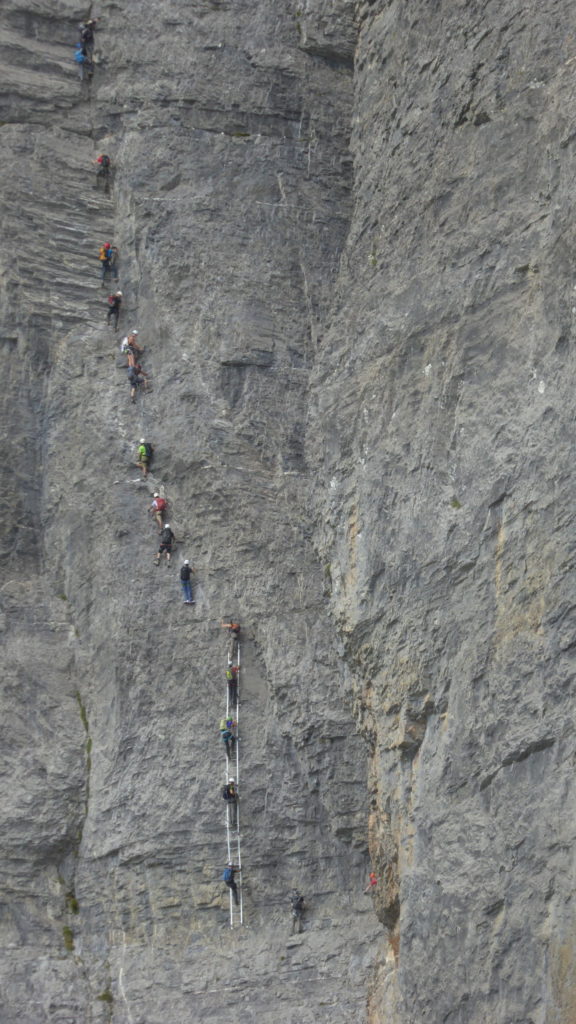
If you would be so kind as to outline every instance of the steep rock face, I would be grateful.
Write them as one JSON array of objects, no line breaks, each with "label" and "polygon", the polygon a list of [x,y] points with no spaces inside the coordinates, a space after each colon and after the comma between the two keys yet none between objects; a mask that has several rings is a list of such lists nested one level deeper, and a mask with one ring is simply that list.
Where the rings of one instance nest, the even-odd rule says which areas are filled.
[{"label": "steep rock face", "polygon": [[309,456],[317,467],[318,549],[331,574],[333,610],[345,643],[349,679],[371,748],[369,840],[372,858],[386,884],[375,900],[380,917],[390,930],[391,956],[375,972],[370,1001],[371,1021],[566,1022],[574,1020],[573,817],[573,674],[572,457],[573,276],[572,115],[574,56],[566,4],[361,4],[354,133],[355,209],[335,293],[341,298],[320,346],[314,377]]},{"label": "steep rock face", "polygon": [[[574,1018],[571,550],[572,164],[572,40],[568,6],[458,3],[193,3],[177,0],[81,7],[66,0],[8,0],[2,9],[2,224],[4,237],[0,323],[5,451],[2,467],[2,772],[2,1012],[7,1022],[154,1024],[158,1021],[326,1022],[572,1022]],[[232,615],[244,623],[240,775],[245,928],[231,930],[220,875],[226,854],[218,721],[223,709],[226,644],[218,621]],[[145,510],[156,486],[167,495],[180,556],[196,564],[196,607],[182,607],[176,568],[153,567],[156,536]],[[96,249],[107,237],[119,244],[124,305],[120,334],[106,328]],[[153,389],[131,406],[118,337],[138,325]],[[100,14],[94,82],[80,85],[71,59],[77,21]],[[303,935],[289,939],[287,892],[302,888],[310,903]],[[105,149],[116,167],[110,198],[93,189],[91,160]],[[132,462],[142,434],[157,447],[153,474],[143,485]],[[369,855],[379,880],[372,902],[363,894]]]},{"label": "steep rock face", "polygon": [[[5,511],[2,552],[11,577],[2,592],[6,669],[3,686],[5,777],[15,781],[2,795],[4,917],[2,975],[5,1020],[31,1022],[214,1020],[234,1016],[243,1021],[289,1021],[362,1019],[374,940],[382,931],[362,890],[367,866],[366,748],[345,698],[337,637],[329,621],[321,567],[313,550],[308,474],[303,453],[308,381],[351,211],[352,8],[311,7],[301,17],[276,5],[163,3],[101,6],[94,82],[81,84],[71,61],[77,21],[88,14],[73,3],[11,3],[5,7],[3,37],[7,64],[2,103],[3,235],[18,238],[17,253],[3,256],[2,354],[5,377],[3,425],[15,444],[2,470]],[[227,851],[220,788],[226,771],[217,726],[224,709],[226,640],[218,622],[231,614],[244,624],[240,777],[245,928],[229,930],[227,893],[220,879]],[[123,329],[138,326],[153,390],[131,405],[117,336],[107,327],[96,252],[106,238],[120,246]],[[181,604],[177,567],[153,566],[158,539],[146,512],[155,486],[168,496],[178,551],[196,564],[195,608]],[[289,940],[288,892],[293,885],[305,891],[308,907],[305,932]],[[95,191],[92,160],[106,149],[116,168],[111,196]],[[144,434],[156,445],[154,471],[145,485],[133,465],[136,442]]]}]

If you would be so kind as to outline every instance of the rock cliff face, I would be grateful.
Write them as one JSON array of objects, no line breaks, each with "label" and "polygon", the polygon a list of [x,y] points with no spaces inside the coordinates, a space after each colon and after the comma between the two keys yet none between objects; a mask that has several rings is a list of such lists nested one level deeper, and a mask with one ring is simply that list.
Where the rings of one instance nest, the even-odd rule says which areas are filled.
[{"label": "rock cliff face", "polygon": [[[67,0],[6,0],[2,11],[0,356],[3,374],[2,661],[1,1024],[147,1024],[197,1022],[375,1024],[572,1024],[576,1017],[573,822],[572,383],[573,350],[572,97],[576,58],[569,5],[499,3],[162,0],[82,6]],[[217,729],[225,701],[226,638],[218,623],[231,615],[243,623],[240,778],[245,926],[231,929],[222,872],[227,852],[221,784],[226,770]],[[108,328],[96,254],[107,239],[119,246],[123,312],[118,335]],[[131,403],[118,339],[137,326],[153,390]],[[155,488],[166,494],[178,545],[173,566],[153,566],[158,537],[146,510]],[[72,59],[79,20],[100,16],[93,82],[80,84]],[[307,896],[305,930],[291,938],[287,895],[296,886]],[[177,567],[184,556],[196,565],[194,608],[181,604]],[[94,188],[93,160],[103,150],[113,157],[111,195]],[[141,435],[156,446],[153,471],[145,483],[132,463]],[[372,896],[362,894],[371,868],[379,879]]]}]

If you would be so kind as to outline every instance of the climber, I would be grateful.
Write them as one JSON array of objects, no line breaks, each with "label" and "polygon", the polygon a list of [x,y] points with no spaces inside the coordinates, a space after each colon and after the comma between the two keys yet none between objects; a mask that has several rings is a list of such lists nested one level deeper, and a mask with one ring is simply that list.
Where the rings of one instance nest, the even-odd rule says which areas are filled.
[{"label": "climber", "polygon": [[96,27],[97,19],[92,19],[87,22],[79,25],[80,41],[91,59],[94,47],[94,32]]},{"label": "climber", "polygon": [[228,688],[228,695],[230,703],[237,706],[238,700],[238,676],[240,669],[240,667],[236,665],[229,665],[226,671],[226,677]]},{"label": "climber", "polygon": [[136,464],[142,471],[144,477],[147,477],[149,472],[149,467],[153,457],[154,449],[151,443],[146,441],[143,437],[140,440],[137,454],[138,458]]},{"label": "climber", "polygon": [[118,280],[118,271],[119,251],[116,246],[109,246],[108,257],[108,268],[115,280]]},{"label": "climber", "polygon": [[373,871],[369,875],[369,881],[367,886],[364,891],[364,895],[370,891],[373,891],[374,887],[378,885],[378,880],[376,875]]},{"label": "climber", "polygon": [[164,552],[166,555],[166,564],[169,565],[172,551],[172,545],[175,540],[175,536],[168,522],[163,527],[160,534],[160,544],[159,549],[155,558],[155,563],[157,567],[160,563],[161,557]]},{"label": "climber", "polygon": [[232,718],[223,718],[220,723],[220,732],[221,738],[225,746],[226,755],[229,759],[233,754],[237,737],[236,733],[237,725],[236,720]]},{"label": "climber", "polygon": [[102,286],[104,286],[107,275],[110,270],[109,260],[110,260],[111,243],[107,242],[100,246],[98,258],[101,264],[101,274]]},{"label": "climber", "polygon": [[160,496],[158,492],[154,492],[152,504],[149,507],[148,511],[153,514],[160,531],[162,530],[164,524],[163,521],[163,516],[167,509],[167,503],[166,499]]},{"label": "climber", "polygon": [[86,48],[79,42],[76,46],[74,59],[78,66],[79,75],[81,82],[86,79],[90,79],[93,73],[94,65]]},{"label": "climber", "polygon": [[228,822],[230,827],[233,828],[237,826],[237,809],[238,793],[236,787],[234,778],[229,778],[228,784],[224,786],[222,790],[222,796],[227,802],[229,810],[229,817]]},{"label": "climber", "polygon": [[111,164],[110,157],[106,154],[100,154],[94,163],[98,165],[98,167],[96,178],[96,188],[99,188],[100,182],[101,180],[103,182],[106,195],[109,191]]},{"label": "climber", "polygon": [[222,879],[231,891],[232,891],[235,903],[238,905],[238,895],[237,886],[234,877],[234,873],[240,873],[241,869],[233,865],[232,861],[229,861],[222,875]]},{"label": "climber", "polygon": [[117,330],[118,326],[118,322],[122,300],[122,293],[120,290],[109,296],[108,300],[107,323],[109,327],[112,318],[114,318],[114,330]]},{"label": "climber", "polygon": [[182,602],[190,605],[195,603],[192,594],[191,573],[195,571],[191,567],[188,559],[185,559],[180,570],[180,576],[181,586],[184,597]]},{"label": "climber", "polygon": [[128,370],[128,378],[130,386],[131,402],[136,403],[136,395],[137,389],[140,385],[144,384],[144,390],[148,390],[147,383],[144,376],[139,376],[138,372],[135,367],[130,366]]},{"label": "climber", "polygon": [[221,622],[221,628],[225,628],[229,630],[230,638],[228,652],[228,662],[230,666],[237,654],[241,627],[239,623],[233,622],[227,623]]},{"label": "climber", "polygon": [[291,935],[296,931],[300,933],[303,927],[302,921],[305,904],[304,897],[296,890],[292,890],[290,898],[291,905],[292,927]]}]

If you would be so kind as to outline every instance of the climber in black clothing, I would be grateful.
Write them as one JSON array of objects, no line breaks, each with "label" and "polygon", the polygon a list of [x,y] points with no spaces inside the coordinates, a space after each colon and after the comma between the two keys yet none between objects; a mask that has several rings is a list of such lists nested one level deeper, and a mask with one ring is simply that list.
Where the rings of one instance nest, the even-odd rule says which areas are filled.
[{"label": "climber in black clothing", "polygon": [[305,904],[304,897],[297,890],[293,890],[290,897],[292,922],[292,935],[295,931],[299,933],[302,931],[302,920]]},{"label": "climber in black clothing", "polygon": [[169,565],[170,561],[173,543],[175,539],[175,535],[171,529],[170,524],[166,523],[163,527],[160,536],[160,546],[155,559],[156,567],[160,564],[162,553],[166,553],[166,564]]},{"label": "climber in black clothing", "polygon": [[229,809],[229,824],[232,828],[236,826],[238,818],[237,817],[237,808],[238,794],[234,779],[230,778],[227,785],[223,787],[222,796],[227,802]]},{"label": "climber in black clothing", "polygon": [[96,187],[99,188],[102,181],[105,193],[109,195],[110,184],[111,164],[110,157],[106,154],[100,154],[95,162],[98,168],[96,178]]},{"label": "climber in black clothing", "polygon": [[94,47],[97,19],[91,19],[79,26],[80,40],[90,59],[92,58]]},{"label": "climber in black clothing", "polygon": [[226,676],[229,700],[232,705],[237,705],[238,701],[238,676],[240,669],[238,665],[229,665],[226,671]]},{"label": "climber in black clothing", "polygon": [[117,330],[118,326],[118,322],[122,300],[122,291],[118,291],[108,297],[107,325],[110,325],[111,319],[114,319],[114,330]]}]

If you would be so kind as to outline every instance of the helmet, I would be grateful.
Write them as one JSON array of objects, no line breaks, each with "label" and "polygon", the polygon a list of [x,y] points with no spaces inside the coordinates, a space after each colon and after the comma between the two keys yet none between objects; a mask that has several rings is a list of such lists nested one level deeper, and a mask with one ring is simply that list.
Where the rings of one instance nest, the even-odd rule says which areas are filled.
[{"label": "helmet", "polygon": [[184,560],[184,565],[189,565],[189,560],[187,559]]},{"label": "helmet", "polygon": [[165,523],[165,527],[168,528],[170,528],[170,524],[169,523]]},{"label": "helmet", "polygon": [[233,777],[230,777],[228,781],[230,782],[228,783],[234,783],[234,781],[235,781]]},{"label": "helmet", "polygon": [[159,492],[154,492],[153,497],[155,498],[159,496]]},{"label": "helmet", "polygon": [[146,443],[145,442],[145,438],[141,438],[139,443],[142,444]]},{"label": "helmet", "polygon": [[133,334],[138,334],[138,330],[134,329],[133,329],[128,333]]},{"label": "helmet", "polygon": [[116,295],[117,296],[122,296],[123,292],[119,290],[115,293]]}]

